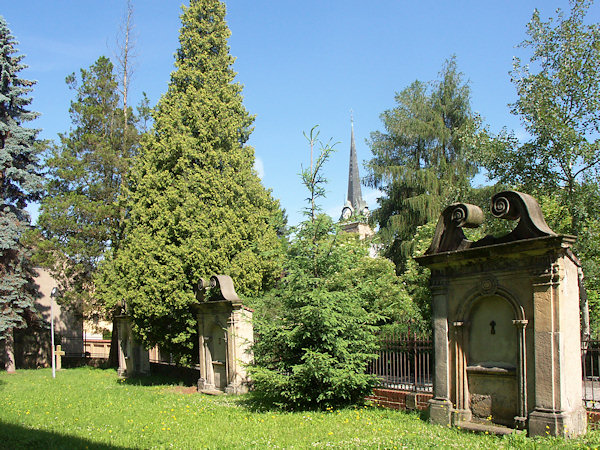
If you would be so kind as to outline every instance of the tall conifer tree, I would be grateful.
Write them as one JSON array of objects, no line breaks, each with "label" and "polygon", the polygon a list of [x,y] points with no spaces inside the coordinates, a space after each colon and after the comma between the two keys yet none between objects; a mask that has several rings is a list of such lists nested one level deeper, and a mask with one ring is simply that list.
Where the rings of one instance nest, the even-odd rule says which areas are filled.
[{"label": "tall conifer tree", "polygon": [[13,341],[13,329],[26,327],[26,316],[34,311],[33,306],[36,292],[33,282],[33,274],[29,261],[29,252],[21,243],[23,233],[29,228],[29,217],[25,209],[28,203],[39,199],[41,193],[42,183],[38,156],[40,147],[37,141],[38,130],[24,127],[23,123],[33,120],[38,114],[27,109],[32,99],[27,96],[35,82],[20,78],[19,74],[26,66],[21,62],[25,55],[17,55],[16,42],[10,31],[4,18],[0,15],[0,191],[2,195],[0,202],[0,341],[4,341],[4,364],[7,370],[14,370]]},{"label": "tall conifer tree", "polygon": [[63,302],[73,306],[86,317],[93,317],[102,311],[94,294],[95,290],[94,276],[99,262],[106,257],[106,252],[119,246],[122,238],[125,212],[119,200],[126,174],[139,141],[132,113],[125,122],[113,65],[108,58],[102,56],[88,69],[81,69],[78,77],[73,73],[65,80],[75,95],[69,110],[73,127],[68,133],[60,134],[60,143],[53,148],[46,161],[50,176],[46,184],[47,193],[42,202],[38,222],[43,238],[37,243],[39,251],[36,257],[41,265],[48,267],[61,288]]},{"label": "tall conifer tree", "polygon": [[385,255],[396,263],[401,272],[404,268],[404,260],[412,254],[412,239],[418,227],[437,218],[443,206],[457,200],[469,188],[471,178],[477,173],[477,166],[467,158],[467,146],[462,138],[473,132],[478,127],[478,121],[470,106],[470,88],[464,81],[453,56],[444,66],[439,79],[429,85],[420,81],[416,81],[396,95],[397,106],[381,115],[386,132],[372,132],[371,137],[371,149],[374,155],[368,165],[369,170],[368,181],[371,186],[381,189],[385,194],[378,200],[381,207],[373,213],[380,226],[380,234],[385,246]]},{"label": "tall conifer tree", "polygon": [[193,287],[199,278],[216,273],[231,274],[239,293],[248,295],[257,294],[272,283],[279,270],[280,245],[273,224],[282,215],[279,207],[253,170],[254,150],[245,144],[249,137],[253,120],[242,104],[241,86],[234,82],[233,60],[227,42],[230,32],[224,19],[226,6],[218,0],[192,0],[181,16],[180,45],[167,93],[160,100],[155,113],[153,130],[142,143],[141,152],[133,168],[128,195],[129,221],[125,246],[104,267],[102,293],[110,306],[124,299],[128,313],[133,317],[134,331],[148,345],[160,344],[178,355],[189,354],[195,331],[195,322],[189,306],[195,301]]}]

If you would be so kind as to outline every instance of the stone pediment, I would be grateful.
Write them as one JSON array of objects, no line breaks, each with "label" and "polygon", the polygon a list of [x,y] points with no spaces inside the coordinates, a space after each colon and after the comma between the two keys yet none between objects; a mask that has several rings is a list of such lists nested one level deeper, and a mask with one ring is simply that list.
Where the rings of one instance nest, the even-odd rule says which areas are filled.
[{"label": "stone pediment", "polygon": [[484,217],[483,211],[478,206],[465,203],[456,203],[449,206],[443,211],[438,221],[432,243],[425,253],[426,256],[436,254],[490,246],[521,241],[538,238],[559,236],[547,224],[537,201],[530,195],[515,191],[504,191],[496,194],[492,197],[491,212],[494,217],[507,220],[518,220],[517,226],[509,233],[501,237],[497,237],[489,235],[480,240],[473,242],[466,238],[462,228],[477,228],[483,223]]}]

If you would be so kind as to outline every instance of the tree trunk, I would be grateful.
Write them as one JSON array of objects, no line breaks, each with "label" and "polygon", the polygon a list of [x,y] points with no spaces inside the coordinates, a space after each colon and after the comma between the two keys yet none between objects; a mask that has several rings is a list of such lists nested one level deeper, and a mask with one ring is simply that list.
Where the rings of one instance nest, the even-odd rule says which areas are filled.
[{"label": "tree trunk", "polygon": [[15,373],[16,369],[14,353],[14,343],[13,328],[9,329],[5,339],[5,368],[8,373]]}]

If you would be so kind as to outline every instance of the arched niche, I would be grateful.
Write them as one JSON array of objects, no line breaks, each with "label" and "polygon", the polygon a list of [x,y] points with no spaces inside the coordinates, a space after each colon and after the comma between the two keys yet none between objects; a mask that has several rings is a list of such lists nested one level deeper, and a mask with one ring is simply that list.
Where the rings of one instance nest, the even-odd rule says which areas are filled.
[{"label": "arched niche", "polygon": [[504,290],[495,288],[495,283],[485,279],[478,290],[470,295],[459,309],[458,320],[454,321],[455,329],[454,361],[455,371],[455,398],[458,409],[465,411],[467,416],[491,420],[505,425],[522,427],[526,416],[525,341],[524,329],[527,323],[523,309],[511,294]]},{"label": "arched niche", "polygon": [[207,370],[212,371],[211,377],[214,381],[215,389],[224,390],[228,384],[227,371],[227,337],[226,329],[216,320],[207,327],[208,331],[207,335],[210,337],[207,341],[207,349],[210,354],[210,366]]},{"label": "arched niche", "polygon": [[467,322],[469,326],[469,332],[467,350],[467,366],[496,367],[501,367],[514,370],[518,364],[518,334],[512,321],[516,319],[512,306],[506,299],[496,295],[487,295],[478,298],[472,305]]}]

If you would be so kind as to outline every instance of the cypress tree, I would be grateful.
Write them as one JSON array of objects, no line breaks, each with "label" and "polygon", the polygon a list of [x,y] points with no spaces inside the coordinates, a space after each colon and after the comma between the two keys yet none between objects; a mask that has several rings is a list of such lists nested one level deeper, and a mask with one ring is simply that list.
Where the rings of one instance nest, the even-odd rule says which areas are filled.
[{"label": "cypress tree", "polygon": [[0,191],[2,195],[0,207],[0,338],[4,343],[3,361],[7,370],[14,371],[13,340],[13,329],[26,327],[28,316],[34,313],[34,303],[36,291],[33,281],[33,274],[29,259],[29,250],[22,244],[23,235],[29,227],[29,217],[25,209],[28,203],[39,199],[42,187],[42,178],[38,159],[40,147],[37,137],[39,130],[24,127],[22,124],[36,118],[38,114],[27,109],[32,100],[29,95],[35,82],[20,78],[19,73],[28,66],[21,63],[25,55],[18,55],[15,41],[4,18],[0,15]]},{"label": "cypress tree", "polygon": [[192,0],[181,16],[180,47],[176,53],[175,68],[168,89],[159,102],[154,115],[154,128],[142,142],[140,153],[132,169],[127,197],[129,215],[126,240],[123,246],[104,267],[101,291],[110,306],[124,300],[128,314],[133,318],[134,333],[149,346],[159,344],[179,356],[189,354],[194,342],[195,322],[189,307],[195,300],[193,288],[198,279],[216,273],[231,274],[240,295],[255,295],[271,285],[279,271],[280,247],[274,224],[282,216],[279,207],[253,170],[254,152],[247,144],[253,119],[242,104],[241,86],[234,82],[233,60],[227,42],[230,32],[225,21],[225,5],[218,0]]}]

